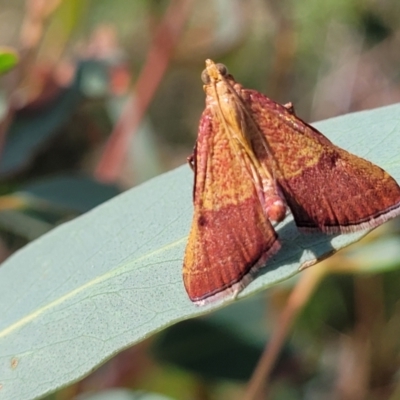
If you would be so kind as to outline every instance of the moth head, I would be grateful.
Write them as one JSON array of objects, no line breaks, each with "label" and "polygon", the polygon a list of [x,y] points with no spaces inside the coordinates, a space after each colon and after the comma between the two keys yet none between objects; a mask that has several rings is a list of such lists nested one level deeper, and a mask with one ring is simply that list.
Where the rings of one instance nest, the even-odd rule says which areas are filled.
[{"label": "moth head", "polygon": [[229,74],[227,67],[223,64],[219,63],[215,63],[211,60],[207,59],[209,60],[206,60],[206,69],[204,69],[201,75],[201,79],[206,86],[212,82],[217,82],[223,79],[220,78],[223,77],[227,77]]}]

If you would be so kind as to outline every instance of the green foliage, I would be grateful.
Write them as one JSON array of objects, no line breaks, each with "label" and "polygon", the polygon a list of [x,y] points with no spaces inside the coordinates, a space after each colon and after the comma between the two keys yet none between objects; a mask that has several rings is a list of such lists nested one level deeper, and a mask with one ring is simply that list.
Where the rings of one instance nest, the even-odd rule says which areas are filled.
[{"label": "green foliage", "polygon": [[17,54],[13,49],[2,47],[0,47],[0,75],[1,75],[7,72],[13,68],[14,68],[17,63],[19,58]]}]

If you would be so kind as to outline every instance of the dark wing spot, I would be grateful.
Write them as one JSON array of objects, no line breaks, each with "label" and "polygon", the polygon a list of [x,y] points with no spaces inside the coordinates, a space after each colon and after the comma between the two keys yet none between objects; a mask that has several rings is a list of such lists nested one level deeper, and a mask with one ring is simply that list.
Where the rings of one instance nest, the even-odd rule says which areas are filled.
[{"label": "dark wing spot", "polygon": [[207,223],[207,221],[205,217],[204,216],[200,216],[198,219],[198,225],[201,226],[205,226]]}]

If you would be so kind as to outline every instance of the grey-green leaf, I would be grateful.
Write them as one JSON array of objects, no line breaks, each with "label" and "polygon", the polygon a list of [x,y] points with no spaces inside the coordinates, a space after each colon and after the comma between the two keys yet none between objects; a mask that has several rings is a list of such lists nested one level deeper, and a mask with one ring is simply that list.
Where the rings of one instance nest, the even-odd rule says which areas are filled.
[{"label": "grey-green leaf", "polygon": [[[79,379],[123,349],[178,321],[206,313],[230,303],[229,299],[221,303],[201,308],[194,306],[186,296],[181,277],[182,259],[191,221],[193,174],[188,166],[183,166],[137,187],[109,201],[80,217],[49,232],[10,257],[0,268],[0,399],[28,399],[42,396]],[[400,104],[374,110],[347,115],[316,124],[334,143],[383,167],[400,182]],[[277,229],[283,243],[283,248],[261,273],[259,277],[238,296],[243,297],[270,286],[295,274],[299,267],[357,240],[366,232],[332,237],[320,234],[304,235],[298,232],[290,216]]]}]

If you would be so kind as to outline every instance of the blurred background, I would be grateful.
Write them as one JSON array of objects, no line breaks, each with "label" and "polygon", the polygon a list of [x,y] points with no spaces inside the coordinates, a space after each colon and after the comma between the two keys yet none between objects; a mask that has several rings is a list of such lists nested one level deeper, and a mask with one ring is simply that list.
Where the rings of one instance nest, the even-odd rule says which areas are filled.
[{"label": "blurred background", "polygon": [[[186,162],[195,142],[199,118],[204,107],[204,95],[200,78],[206,57],[225,64],[236,79],[246,87],[255,89],[282,103],[293,101],[298,116],[310,122],[352,112],[400,102],[400,2],[396,0],[291,0],[168,0],[0,0],[0,52],[9,52],[19,58],[16,66],[0,77],[0,260],[4,259],[14,251],[61,223],[73,218],[123,191]],[[394,222],[379,230],[363,244],[331,259],[299,308],[301,316],[272,374],[268,388],[269,398],[278,399],[400,398],[399,373],[400,324],[398,286],[398,225]],[[264,295],[247,300],[205,318],[184,322],[120,354],[89,377],[55,394],[53,399],[69,399],[83,393],[119,387],[150,390],[179,399],[240,399],[268,337],[296,288],[300,291],[297,279],[274,288]],[[374,246],[379,245],[373,254],[391,254],[390,259],[375,257],[365,276],[365,246]]]}]

